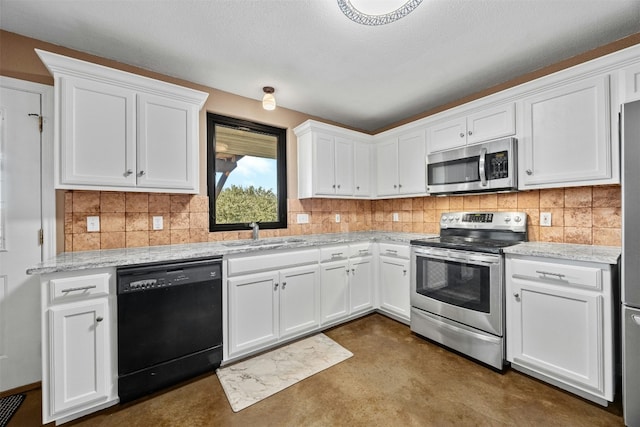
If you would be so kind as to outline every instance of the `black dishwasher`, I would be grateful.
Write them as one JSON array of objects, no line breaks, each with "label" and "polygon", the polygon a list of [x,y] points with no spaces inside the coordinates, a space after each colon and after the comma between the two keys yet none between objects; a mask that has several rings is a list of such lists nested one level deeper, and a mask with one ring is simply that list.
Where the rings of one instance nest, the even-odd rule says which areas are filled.
[{"label": "black dishwasher", "polygon": [[205,372],[212,372],[220,365],[222,358],[222,260],[209,258],[182,262],[139,265],[117,269],[118,343],[118,387],[120,402],[126,402]]}]

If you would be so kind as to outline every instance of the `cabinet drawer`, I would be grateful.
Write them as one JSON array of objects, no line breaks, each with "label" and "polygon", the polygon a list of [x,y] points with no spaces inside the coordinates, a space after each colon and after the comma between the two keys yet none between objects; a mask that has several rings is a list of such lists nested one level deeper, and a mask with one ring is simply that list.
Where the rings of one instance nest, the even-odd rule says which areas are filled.
[{"label": "cabinet drawer", "polygon": [[575,265],[552,262],[511,259],[511,271],[512,277],[524,279],[548,282],[597,290],[602,290],[602,269],[600,268],[581,265]]},{"label": "cabinet drawer", "polygon": [[383,243],[379,243],[379,254],[383,256],[388,256],[409,259],[410,249],[409,245],[403,245]]},{"label": "cabinet drawer", "polygon": [[318,253],[316,249],[309,249],[293,252],[288,251],[241,257],[228,259],[227,264],[227,275],[230,276],[256,271],[276,270],[284,267],[314,263],[318,262]]},{"label": "cabinet drawer", "polygon": [[349,244],[349,258],[356,257],[360,257],[372,255],[372,246],[370,242],[363,242],[361,243]]},{"label": "cabinet drawer", "polygon": [[348,245],[342,245],[338,246],[320,247],[320,258],[321,262],[339,260],[348,258],[350,253],[350,249]]},{"label": "cabinet drawer", "polygon": [[75,299],[81,297],[107,295],[109,294],[109,282],[111,274],[106,273],[101,274],[89,275],[54,279],[50,280],[50,291],[51,303]]}]

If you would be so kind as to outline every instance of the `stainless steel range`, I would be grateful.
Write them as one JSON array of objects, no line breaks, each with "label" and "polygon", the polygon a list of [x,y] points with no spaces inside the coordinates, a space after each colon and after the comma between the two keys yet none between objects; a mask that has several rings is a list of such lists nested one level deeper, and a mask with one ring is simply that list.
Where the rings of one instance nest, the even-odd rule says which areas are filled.
[{"label": "stainless steel range", "polygon": [[501,249],[527,240],[527,214],[523,212],[454,212],[442,214],[440,222],[441,233],[437,238],[411,240],[411,330],[416,333],[478,360],[501,371],[505,363],[504,326],[504,257]]}]

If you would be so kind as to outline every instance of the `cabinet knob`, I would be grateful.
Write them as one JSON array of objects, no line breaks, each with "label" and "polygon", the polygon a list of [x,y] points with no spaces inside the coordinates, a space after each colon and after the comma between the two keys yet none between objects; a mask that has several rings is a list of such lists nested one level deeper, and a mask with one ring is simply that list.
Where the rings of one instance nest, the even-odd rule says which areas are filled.
[{"label": "cabinet knob", "polygon": [[282,289],[284,290],[286,286],[286,282],[283,282],[282,285]]},{"label": "cabinet knob", "polygon": [[532,175],[533,171],[531,169],[527,169],[526,172],[527,175]]},{"label": "cabinet knob", "polygon": [[403,269],[403,275],[406,276],[407,272],[406,268],[404,271]]},{"label": "cabinet knob", "polygon": [[355,269],[351,269],[352,274],[355,274]]},{"label": "cabinet knob", "polygon": [[356,186],[356,189],[359,190],[360,190],[360,186]]},{"label": "cabinet knob", "polygon": [[397,188],[397,186],[395,183],[393,187],[395,188],[393,189]]},{"label": "cabinet knob", "polygon": [[331,186],[333,187],[331,188],[334,188],[335,190],[336,186],[335,184]]},{"label": "cabinet knob", "polygon": [[340,185],[337,185],[337,188],[340,189]]},{"label": "cabinet knob", "polygon": [[129,176],[133,174],[133,171],[130,169],[129,169],[125,172],[125,176]]},{"label": "cabinet knob", "polygon": [[145,175],[145,171],[143,170],[139,172],[138,175],[138,176],[142,176]]},{"label": "cabinet knob", "polygon": [[520,297],[519,292],[518,294],[517,292],[513,294],[514,298],[519,299]]},{"label": "cabinet knob", "polygon": [[101,322],[105,319],[104,318],[100,316],[96,318],[96,322]]},{"label": "cabinet knob", "polygon": [[464,138],[465,134],[461,132],[459,135],[461,138]]},{"label": "cabinet knob", "polygon": [[397,186],[400,188],[402,188],[402,185],[400,184]]},{"label": "cabinet knob", "polygon": [[473,133],[470,129],[468,132],[468,135],[472,135]]},{"label": "cabinet knob", "polygon": [[279,285],[280,284],[276,283],[274,285],[274,290],[277,290]]}]

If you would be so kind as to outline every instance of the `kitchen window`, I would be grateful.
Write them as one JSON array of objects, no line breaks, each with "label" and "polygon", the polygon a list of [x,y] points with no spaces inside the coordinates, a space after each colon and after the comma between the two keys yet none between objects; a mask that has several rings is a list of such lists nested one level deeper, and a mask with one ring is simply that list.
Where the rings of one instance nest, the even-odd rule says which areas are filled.
[{"label": "kitchen window", "polygon": [[250,222],[257,222],[261,229],[287,228],[286,157],[286,129],[279,128],[239,119],[208,113],[207,118],[208,178],[208,188],[210,220],[210,231],[248,230]]}]

